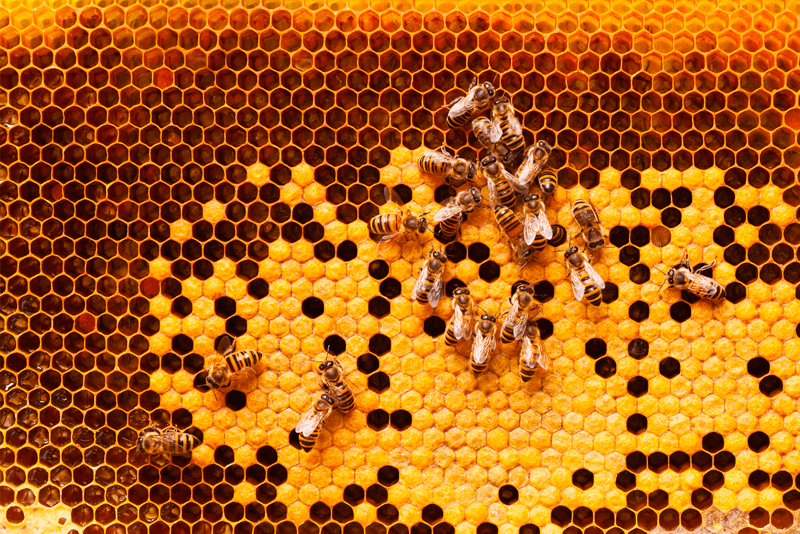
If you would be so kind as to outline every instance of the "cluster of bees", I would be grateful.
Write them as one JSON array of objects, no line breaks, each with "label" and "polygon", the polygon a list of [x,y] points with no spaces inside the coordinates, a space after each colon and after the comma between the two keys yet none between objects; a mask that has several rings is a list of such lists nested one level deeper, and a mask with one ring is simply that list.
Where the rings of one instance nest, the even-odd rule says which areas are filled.
[{"label": "cluster of bees", "polygon": [[[418,160],[419,167],[426,172],[445,178],[454,188],[468,187],[445,201],[432,219],[440,238],[445,241],[457,238],[462,222],[477,208],[492,209],[497,224],[508,238],[516,263],[527,264],[534,252],[565,243],[568,237],[566,229],[559,225],[551,225],[547,217],[545,200],[551,198],[557,187],[557,176],[545,166],[553,148],[542,139],[526,149],[520,122],[508,97],[499,95],[491,82],[478,84],[476,79],[465,96],[452,102],[447,119],[451,128],[463,127],[470,121],[475,136],[488,153],[478,164],[450,154],[444,149],[426,151]],[[551,361],[544,352],[537,319],[540,309],[534,302],[534,288],[523,280],[513,286],[508,309],[500,315],[500,342],[507,345],[515,342],[520,345],[519,373],[523,381],[531,381],[538,369],[549,370]],[[587,200],[577,199],[571,208],[584,243],[583,251],[570,243],[563,253],[575,299],[599,307],[605,283],[592,264],[596,252],[605,246],[605,237],[597,212]],[[484,374],[497,347],[498,317],[489,314],[473,299],[468,288],[460,287],[453,291],[453,312],[444,335],[445,344],[454,348],[460,341],[471,341],[470,368],[476,375]],[[348,385],[343,368],[336,357],[328,353],[316,369],[322,385],[322,392],[300,419],[295,429],[302,449],[309,452],[315,445],[323,423],[335,409],[348,414],[355,406],[352,388]],[[262,353],[250,350],[235,351],[235,342],[226,336],[220,342],[217,353],[222,357],[206,369],[205,385],[212,390],[230,387],[235,374],[253,369],[264,357]],[[713,301],[725,299],[725,289],[709,276],[714,263],[693,267],[685,254],[682,261],[666,273],[665,284]],[[397,212],[376,215],[369,223],[370,232],[380,237],[378,251],[380,255],[405,235],[429,231],[428,213],[417,216],[401,207]],[[152,426],[142,431],[135,447],[143,454],[183,454],[191,452],[201,441],[193,435],[171,428],[160,429]],[[431,249],[413,288],[412,296],[418,303],[436,308],[444,293],[442,277],[448,258],[443,251]],[[479,173],[485,179],[489,206],[482,205],[483,195],[474,182]],[[385,187],[386,201],[401,204],[394,194]],[[491,117],[475,116],[491,108]]]}]

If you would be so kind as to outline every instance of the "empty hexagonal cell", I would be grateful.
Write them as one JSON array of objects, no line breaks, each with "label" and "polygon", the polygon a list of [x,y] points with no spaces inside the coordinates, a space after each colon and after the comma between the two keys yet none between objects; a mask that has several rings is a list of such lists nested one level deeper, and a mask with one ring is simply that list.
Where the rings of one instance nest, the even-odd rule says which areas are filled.
[{"label": "empty hexagonal cell", "polygon": [[628,393],[633,396],[638,398],[646,394],[648,391],[649,384],[647,379],[641,376],[637,376],[632,378],[628,381],[627,388]]},{"label": "empty hexagonal cell", "polygon": [[616,374],[617,368],[616,361],[612,358],[607,356],[599,359],[595,363],[595,373],[599,376],[606,378],[610,378]]}]

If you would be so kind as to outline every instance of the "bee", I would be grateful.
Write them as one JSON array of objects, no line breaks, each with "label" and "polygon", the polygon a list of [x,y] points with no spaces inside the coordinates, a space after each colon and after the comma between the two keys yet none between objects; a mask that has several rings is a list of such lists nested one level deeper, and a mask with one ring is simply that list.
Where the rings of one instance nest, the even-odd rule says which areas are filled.
[{"label": "bee", "polygon": [[599,306],[601,301],[601,292],[605,287],[605,283],[597,272],[591,265],[584,255],[576,246],[571,246],[565,253],[565,258],[570,271],[569,276],[574,296],[577,301],[581,301],[585,297],[586,301],[595,306]]},{"label": "bee", "polygon": [[481,161],[479,167],[487,182],[487,188],[490,202],[493,206],[499,204],[512,209],[516,203],[516,193],[522,194],[527,193],[527,188],[520,188],[516,182],[512,174],[507,171],[502,163],[497,160],[494,156],[488,156]]},{"label": "bee", "polygon": [[697,296],[713,301],[719,301],[725,298],[725,288],[718,282],[709,276],[699,274],[703,271],[711,271],[716,262],[697,268],[693,268],[688,259],[688,254],[685,252],[682,260],[678,266],[669,270],[665,282],[668,282],[670,286],[682,290],[686,290]]},{"label": "bee", "polygon": [[319,436],[322,424],[337,406],[336,400],[330,395],[326,394],[322,394],[308,410],[302,416],[295,429],[298,434],[300,444],[302,449],[307,452],[311,450],[315,445]]},{"label": "bee", "polygon": [[455,346],[460,339],[469,339],[472,334],[471,328],[473,300],[467,288],[458,288],[453,291],[453,315],[448,323],[445,333],[445,344],[449,346]]},{"label": "bee", "polygon": [[557,177],[555,173],[550,169],[546,169],[539,173],[537,178],[541,189],[544,194],[548,195],[552,195],[555,191],[557,184]]},{"label": "bee", "polygon": [[491,139],[492,121],[486,117],[479,117],[473,120],[472,125],[473,132],[480,144],[488,150],[492,154],[505,164],[508,164],[513,159],[513,154],[502,141],[494,142]]},{"label": "bee", "polygon": [[540,368],[547,372],[550,369],[551,361],[544,351],[542,345],[541,334],[539,330],[537,321],[534,318],[528,319],[524,334],[521,340],[522,345],[519,363],[519,368],[520,376],[523,382],[527,382],[533,378],[535,373],[536,369]]},{"label": "bee", "polygon": [[534,305],[534,291],[532,286],[527,283],[521,283],[514,294],[509,300],[511,304],[511,308],[506,312],[501,331],[500,339],[502,344],[507,344],[519,339],[524,333],[529,313]]},{"label": "bee", "polygon": [[[538,176],[542,171],[553,148],[545,140],[540,140],[530,147],[525,154],[524,160],[522,164],[518,169],[515,176],[517,181],[521,184],[526,185],[534,178]],[[546,193],[544,188],[541,189]]]},{"label": "bee", "polygon": [[502,141],[510,152],[521,152],[525,145],[521,124],[516,115],[515,109],[509,99],[506,96],[494,99],[492,111],[492,129],[490,133],[490,140],[495,143]]},{"label": "bee", "polygon": [[539,233],[547,241],[553,238],[553,230],[547,217],[544,204],[539,195],[534,193],[526,196],[523,203],[524,223],[524,229],[525,243],[531,245]]},{"label": "bee", "polygon": [[[534,251],[534,247],[525,243],[524,235],[520,234],[516,238],[511,240],[511,245],[513,256],[515,262],[524,266],[529,260],[531,255]],[[534,241],[535,244],[539,245]]]},{"label": "bee", "polygon": [[198,446],[200,445],[200,440],[192,434],[181,432],[174,428],[169,428],[162,430],[152,426],[148,429],[143,429],[137,441],[136,447],[139,452],[150,455],[158,453],[164,453],[172,455],[177,455],[189,453]]},{"label": "bee", "polygon": [[430,303],[431,307],[435,309],[438,304],[443,293],[443,285],[441,279],[447,261],[447,257],[444,252],[430,250],[429,257],[425,262],[418,278],[412,291],[412,298],[421,304]]},{"label": "bee", "polygon": [[378,246],[378,254],[385,252],[389,247],[403,236],[407,232],[423,234],[428,230],[428,220],[424,217],[428,213],[424,213],[418,217],[413,215],[406,209],[399,206],[401,201],[397,195],[384,186],[384,194],[387,202],[390,202],[398,206],[401,212],[387,213],[377,215],[372,218],[369,223],[369,231],[376,235],[381,236]]},{"label": "bee", "polygon": [[447,124],[449,128],[458,128],[464,126],[475,113],[484,110],[491,104],[491,100],[495,95],[496,90],[492,84],[487,81],[479,85],[477,76],[470,86],[466,95],[453,101],[447,117]]},{"label": "bee", "polygon": [[598,249],[603,247],[605,238],[601,228],[599,218],[597,213],[593,206],[583,199],[577,199],[574,203],[572,209],[573,217],[580,226],[583,237],[591,256]]},{"label": "bee", "polygon": [[319,364],[317,371],[323,383],[323,387],[327,393],[335,399],[338,408],[344,413],[348,413],[355,407],[355,400],[352,390],[346,382],[344,376],[344,370],[341,364],[336,357],[327,353],[325,360]]},{"label": "bee", "polygon": [[453,156],[442,146],[439,151],[429,150],[425,151],[419,159],[418,164],[422,170],[445,178],[453,187],[457,188],[466,183],[474,180],[476,173],[476,167],[474,163],[462,158]]},{"label": "bee", "polygon": [[498,224],[510,240],[514,241],[517,236],[521,234],[523,228],[523,224],[517,215],[510,209],[501,205],[494,205],[494,214]]},{"label": "bee", "polygon": [[474,332],[475,336],[470,357],[470,368],[474,374],[479,375],[485,372],[488,368],[489,360],[495,351],[496,345],[496,337],[497,319],[493,316],[484,313],[476,324]]},{"label": "bee", "polygon": [[261,361],[264,357],[263,353],[257,351],[249,350],[235,351],[236,345],[236,341],[225,335],[222,339],[219,345],[219,353],[223,356],[224,360],[210,367],[206,381],[206,385],[212,389],[218,389],[230,386],[233,376],[244,369],[251,369]]},{"label": "bee", "polygon": [[462,214],[469,214],[477,207],[482,200],[482,196],[477,188],[471,188],[459,193],[454,197],[447,199],[434,217],[432,221],[440,223],[439,225],[442,237],[449,239],[455,237],[457,231],[459,230],[462,218]]}]

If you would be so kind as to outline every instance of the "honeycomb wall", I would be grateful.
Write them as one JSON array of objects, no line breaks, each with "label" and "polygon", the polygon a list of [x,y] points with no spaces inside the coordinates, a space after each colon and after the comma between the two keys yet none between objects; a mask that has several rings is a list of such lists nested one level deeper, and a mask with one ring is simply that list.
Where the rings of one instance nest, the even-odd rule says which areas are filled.
[{"label": "honeycomb wall", "polygon": [[[86,2],[1,0],[0,28],[0,525],[8,530],[46,528],[97,534],[450,534],[613,534],[651,532],[792,532],[800,523],[798,327],[800,166],[800,32],[795,1],[586,3],[366,2]],[[475,76],[508,92],[521,116],[527,144],[544,139],[556,147],[549,159],[560,185],[548,208],[550,220],[574,231],[569,205],[586,197],[598,208],[610,242],[597,267],[607,284],[599,309],[573,301],[562,259],[550,247],[520,271],[493,220],[480,210],[471,215],[458,242],[438,244],[430,234],[409,240],[380,259],[365,223],[385,206],[381,185],[389,185],[414,213],[433,210],[454,191],[415,166],[421,151],[443,145],[474,161],[481,152],[471,132],[446,129],[446,105],[463,94]],[[430,246],[444,246],[450,261],[444,276],[447,295],[463,284],[490,313],[500,313],[515,281],[529,281],[542,308],[540,326],[554,371],[522,385],[514,346],[497,354],[480,380],[470,374],[465,353],[444,347],[442,336],[452,307],[446,298],[434,313],[408,299],[418,270]],[[292,430],[320,387],[311,366],[327,348],[341,359],[357,392],[356,411],[329,418],[314,452],[300,453]],[[238,338],[238,348],[264,351],[267,360],[220,395],[206,390],[203,374],[223,333]],[[714,306],[660,285],[685,248],[694,264],[717,262],[713,274],[726,288],[728,301]],[[191,457],[143,457],[133,447],[148,420],[188,432],[203,440]]]}]

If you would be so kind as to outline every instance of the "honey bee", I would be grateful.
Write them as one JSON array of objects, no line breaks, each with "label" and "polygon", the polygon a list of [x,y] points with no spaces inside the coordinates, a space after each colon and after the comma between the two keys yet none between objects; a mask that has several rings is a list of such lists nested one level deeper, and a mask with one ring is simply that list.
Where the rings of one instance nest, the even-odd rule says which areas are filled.
[{"label": "honey bee", "polygon": [[212,365],[209,369],[206,384],[210,389],[218,389],[230,386],[233,376],[237,373],[245,369],[251,369],[256,365],[264,358],[264,354],[260,352],[251,350],[244,350],[236,352],[236,341],[225,335],[219,345],[219,354],[223,357],[223,361]]},{"label": "honey bee", "polygon": [[475,375],[479,375],[485,372],[488,367],[489,361],[495,350],[496,346],[496,339],[497,319],[493,316],[487,314],[483,314],[475,325],[474,338],[470,359],[470,368]]},{"label": "honey bee", "polygon": [[574,296],[577,301],[581,301],[585,297],[586,301],[595,306],[599,306],[601,301],[601,292],[605,287],[605,283],[583,254],[579,250],[577,246],[570,246],[565,253],[565,258],[570,271],[569,276]]},{"label": "honey bee", "polygon": [[471,324],[473,313],[472,309],[473,305],[473,300],[467,288],[458,288],[453,291],[453,315],[448,323],[445,333],[445,344],[449,346],[455,346],[459,340],[468,339],[472,336]]},{"label": "honey bee", "polygon": [[553,230],[547,217],[544,204],[539,195],[534,193],[526,196],[523,203],[524,223],[524,230],[525,242],[530,245],[534,243],[535,239],[539,233],[545,240],[549,240],[553,238]]},{"label": "honey bee", "polygon": [[491,139],[492,121],[486,117],[479,117],[473,120],[472,125],[473,132],[480,144],[484,147],[493,155],[504,164],[509,164],[514,159],[513,154],[502,141],[493,142]]},{"label": "honey bee", "polygon": [[[530,259],[531,255],[534,251],[534,247],[525,243],[524,235],[520,234],[516,238],[511,240],[511,247],[513,255],[513,258],[515,262],[524,266]],[[534,244],[539,244],[534,241]]]},{"label": "honey bee", "polygon": [[336,400],[330,395],[326,394],[322,394],[308,410],[302,416],[295,429],[298,434],[300,444],[302,449],[307,452],[311,450],[315,445],[319,436],[323,422],[332,413],[333,409],[337,407]]},{"label": "honey bee", "polygon": [[600,223],[598,214],[592,205],[587,201],[583,199],[577,199],[574,203],[572,209],[573,217],[580,226],[583,237],[591,256],[597,250],[603,247],[605,238]]},{"label": "honey bee", "polygon": [[682,290],[690,291],[693,294],[711,301],[719,301],[725,299],[725,288],[718,282],[709,276],[699,274],[704,271],[711,271],[716,262],[697,268],[693,268],[690,263],[688,258],[688,254],[684,251],[684,256],[678,267],[670,269],[665,280],[672,287]]},{"label": "honey bee", "polygon": [[431,307],[435,309],[439,302],[443,293],[443,284],[441,280],[445,265],[447,261],[447,257],[444,252],[430,250],[429,257],[425,262],[418,278],[412,291],[412,298],[421,304],[430,303]]},{"label": "honey bee", "polygon": [[174,428],[158,429],[154,425],[147,429],[142,429],[136,445],[138,451],[144,454],[151,455],[158,453],[164,453],[172,455],[178,455],[190,453],[195,448],[200,445],[200,440],[192,434],[181,432]]},{"label": "honey bee", "polygon": [[466,95],[453,101],[447,117],[447,124],[449,128],[458,128],[464,126],[474,114],[487,108],[490,104],[496,92],[494,87],[489,81],[478,85],[478,80],[476,76]]},{"label": "honey bee", "polygon": [[474,180],[476,173],[476,167],[474,163],[462,158],[453,156],[442,146],[439,151],[429,150],[426,151],[419,157],[418,164],[421,170],[443,177],[455,188],[457,188],[466,183]]},{"label": "honey bee", "polygon": [[455,237],[457,231],[459,230],[462,218],[462,214],[469,214],[477,207],[482,200],[482,196],[477,188],[471,188],[457,194],[457,195],[446,200],[434,216],[433,221],[440,223],[439,225],[442,237],[449,239]]},{"label": "honey bee", "polygon": [[396,242],[407,232],[417,232],[420,234],[424,234],[428,227],[428,220],[424,217],[428,213],[424,213],[418,217],[411,214],[411,212],[400,206],[401,199],[387,187],[384,186],[384,193],[386,201],[395,204],[402,211],[391,213],[386,213],[377,215],[372,218],[369,223],[369,231],[374,234],[381,237],[378,246],[378,254],[384,253],[390,246]]},{"label": "honey bee", "polygon": [[519,368],[520,376],[523,382],[528,382],[533,378],[537,369],[540,368],[545,371],[549,370],[551,366],[551,361],[544,351],[537,321],[533,318],[527,320],[527,324],[521,341],[522,345],[519,363]]},{"label": "honey bee", "polygon": [[546,169],[539,173],[537,178],[541,189],[544,194],[548,195],[552,195],[555,191],[557,184],[557,176],[552,170]]},{"label": "honey bee", "polygon": [[317,372],[319,374],[326,392],[335,399],[338,408],[344,413],[348,413],[355,407],[355,400],[352,390],[346,382],[344,376],[345,375],[343,367],[336,357],[327,353],[324,361],[319,364]]},{"label": "honey bee", "polygon": [[[534,178],[538,176],[542,171],[550,155],[552,148],[545,140],[540,140],[530,147],[525,154],[524,160],[522,164],[518,169],[515,176],[517,181],[521,184],[526,185]],[[544,188],[541,189],[546,192]]]},{"label": "honey bee", "polygon": [[501,331],[500,339],[502,344],[507,344],[520,339],[525,330],[529,313],[534,305],[534,291],[532,286],[527,283],[521,283],[514,294],[509,300],[511,304],[511,308],[506,312]]},{"label": "honey bee", "polygon": [[502,163],[497,160],[494,156],[488,156],[480,162],[479,167],[487,182],[487,187],[489,199],[492,205],[502,205],[508,208],[513,208],[516,203],[516,193],[522,194],[527,193],[527,188],[520,188],[516,182],[512,174],[507,171]]},{"label": "honey bee", "polygon": [[492,111],[492,129],[490,133],[490,139],[494,144],[501,140],[511,152],[521,152],[524,148],[525,144],[520,121],[516,116],[515,110],[512,104],[506,96],[494,99]]}]

